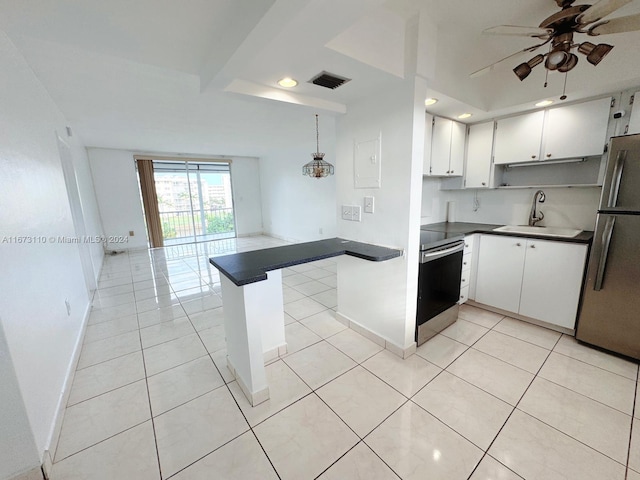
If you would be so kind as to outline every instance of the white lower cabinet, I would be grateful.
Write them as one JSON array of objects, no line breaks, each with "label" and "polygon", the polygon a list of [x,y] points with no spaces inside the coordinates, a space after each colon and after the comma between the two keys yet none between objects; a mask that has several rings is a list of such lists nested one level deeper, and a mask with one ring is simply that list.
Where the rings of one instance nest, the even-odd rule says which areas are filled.
[{"label": "white lower cabinet", "polygon": [[505,236],[489,235],[481,235],[476,283],[475,301],[508,311],[517,312],[519,308],[523,267],[524,269],[525,249],[526,239]]},{"label": "white lower cabinet", "polygon": [[587,252],[587,245],[574,243],[491,235],[482,235],[480,243],[475,298],[477,302],[569,329],[574,329]]},{"label": "white lower cabinet", "polygon": [[472,272],[471,268],[472,264],[472,258],[474,246],[474,235],[465,236],[464,243],[465,241],[464,248],[461,274],[460,293],[460,298],[457,304],[463,304],[469,299],[469,291],[472,278],[471,279]]}]

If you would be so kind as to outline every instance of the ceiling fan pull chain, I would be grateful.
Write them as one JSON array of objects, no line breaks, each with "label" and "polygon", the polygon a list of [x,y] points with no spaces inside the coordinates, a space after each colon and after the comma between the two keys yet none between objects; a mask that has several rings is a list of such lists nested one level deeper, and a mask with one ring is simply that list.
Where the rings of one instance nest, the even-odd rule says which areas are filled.
[{"label": "ceiling fan pull chain", "polygon": [[562,97],[561,95],[560,100],[565,100],[567,97],[565,93],[566,91],[566,86],[567,82],[568,72],[566,72],[565,75],[563,90]]}]

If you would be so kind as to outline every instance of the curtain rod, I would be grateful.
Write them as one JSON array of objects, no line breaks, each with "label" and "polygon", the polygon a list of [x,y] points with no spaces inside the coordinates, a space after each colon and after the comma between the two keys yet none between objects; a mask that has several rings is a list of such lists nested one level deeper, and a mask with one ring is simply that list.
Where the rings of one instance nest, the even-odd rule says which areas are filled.
[{"label": "curtain rod", "polygon": [[204,158],[169,156],[143,155],[133,155],[134,160],[142,160],[173,161],[196,162],[206,162],[227,163],[231,164],[233,160],[229,159]]}]

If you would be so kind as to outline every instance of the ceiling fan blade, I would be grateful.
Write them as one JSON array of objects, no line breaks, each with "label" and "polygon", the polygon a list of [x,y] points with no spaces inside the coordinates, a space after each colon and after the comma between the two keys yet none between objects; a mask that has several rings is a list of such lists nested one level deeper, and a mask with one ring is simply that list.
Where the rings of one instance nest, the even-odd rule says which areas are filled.
[{"label": "ceiling fan blade", "polygon": [[627,4],[633,0],[599,0],[599,1],[586,10],[575,19],[581,25],[585,25],[599,20],[603,18]]},{"label": "ceiling fan blade", "polygon": [[504,58],[470,74],[470,78],[476,78],[489,72],[499,65],[517,56],[521,55],[525,53],[529,53],[534,51],[540,47],[548,43],[548,40],[540,44],[532,46],[516,52]]},{"label": "ceiling fan blade", "polygon": [[593,36],[617,33],[636,31],[640,30],[640,14],[633,15],[616,18],[596,24],[589,29],[587,33]]},{"label": "ceiling fan blade", "polygon": [[545,28],[521,26],[503,25],[494,27],[483,30],[484,34],[531,37],[542,38],[548,37],[553,31],[553,29]]}]

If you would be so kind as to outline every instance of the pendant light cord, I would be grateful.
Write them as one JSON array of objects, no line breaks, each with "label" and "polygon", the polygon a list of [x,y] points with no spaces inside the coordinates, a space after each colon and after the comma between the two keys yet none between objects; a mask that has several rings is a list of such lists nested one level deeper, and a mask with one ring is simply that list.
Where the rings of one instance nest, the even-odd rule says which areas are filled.
[{"label": "pendant light cord", "polygon": [[318,114],[315,115],[316,121],[316,136],[317,146],[316,153],[319,153],[319,135],[318,118]]}]

